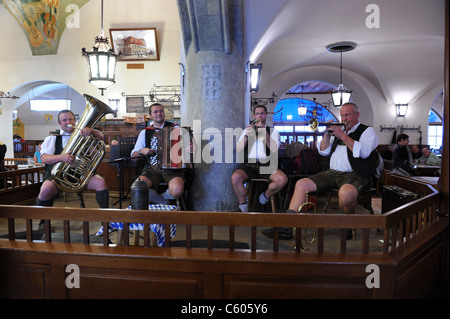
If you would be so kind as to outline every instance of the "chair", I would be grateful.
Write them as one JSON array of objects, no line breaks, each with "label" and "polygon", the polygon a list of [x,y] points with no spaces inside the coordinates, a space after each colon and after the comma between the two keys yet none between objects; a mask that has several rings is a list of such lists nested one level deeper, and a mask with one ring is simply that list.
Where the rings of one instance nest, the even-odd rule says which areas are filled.
[{"label": "chair", "polygon": [[[256,204],[259,204],[259,196],[263,191],[266,187],[266,185],[271,183],[271,180],[266,178],[256,178],[247,180],[247,186],[246,184],[247,192],[247,199],[249,211],[256,210]],[[277,208],[276,206],[275,197],[276,193],[270,197],[271,207],[272,213],[275,213]],[[281,204],[281,198],[280,201]]]}]

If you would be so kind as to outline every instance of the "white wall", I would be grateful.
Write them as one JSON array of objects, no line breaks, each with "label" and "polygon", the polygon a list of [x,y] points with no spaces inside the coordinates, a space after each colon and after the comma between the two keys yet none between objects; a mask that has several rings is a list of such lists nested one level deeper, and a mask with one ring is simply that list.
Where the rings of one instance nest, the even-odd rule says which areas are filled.
[{"label": "white wall", "polygon": [[[66,29],[61,38],[57,55],[32,56],[30,48],[26,37],[18,23],[4,7],[0,5],[0,29],[4,30],[2,34],[2,47],[0,51],[0,90],[22,96],[25,92],[15,92],[14,89],[24,83],[40,80],[47,80],[63,83],[73,88],[81,94],[89,94],[107,103],[109,98],[121,98],[121,111],[118,116],[124,115],[125,105],[125,98],[121,96],[122,92],[126,94],[147,94],[154,85],[179,85],[180,35],[180,25],[176,1],[158,0],[146,1],[142,0],[112,1],[104,1],[104,24],[105,34],[109,37],[109,28],[131,28],[156,27],[159,45],[160,61],[145,61],[143,70],[128,70],[126,61],[117,63],[116,84],[106,90],[104,96],[100,96],[100,91],[94,86],[88,83],[87,63],[81,53],[82,48],[89,50],[93,46],[95,37],[100,35],[101,1],[91,0],[80,9],[80,28]],[[0,140],[7,144],[8,149],[12,149],[12,140],[9,134],[12,128],[7,110],[18,106],[7,106],[11,102],[3,99],[2,107],[3,113],[0,117]],[[32,139],[36,131],[34,127],[28,131],[26,127],[25,138]],[[49,129],[43,128],[47,134]],[[13,154],[8,152],[9,156]]]}]

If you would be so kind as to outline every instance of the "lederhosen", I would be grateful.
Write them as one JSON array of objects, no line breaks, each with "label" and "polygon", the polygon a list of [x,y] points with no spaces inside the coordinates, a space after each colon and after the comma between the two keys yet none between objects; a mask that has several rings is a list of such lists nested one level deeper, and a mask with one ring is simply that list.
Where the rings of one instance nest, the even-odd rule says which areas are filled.
[{"label": "lederhosen", "polygon": [[[353,172],[342,172],[330,169],[311,176],[308,178],[316,184],[318,193],[319,192],[326,190],[330,188],[339,188],[344,184],[353,184],[360,193],[372,185],[372,176],[376,174],[375,159],[378,155],[375,150],[365,159],[353,157],[352,151],[347,147],[347,155]],[[348,136],[358,142],[362,134],[368,126],[360,124],[354,132],[348,134]],[[338,145],[346,145],[339,139],[335,138],[329,157],[331,157]]]},{"label": "lederhosen", "polygon": [[[260,175],[259,172],[259,168],[262,166],[269,166],[270,162],[264,163],[259,162],[257,158],[255,162],[249,162],[248,158],[249,152],[253,147],[256,142],[257,138],[256,137],[249,138],[247,143],[244,148],[244,163],[237,168],[244,171],[249,179],[256,178]],[[267,159],[269,158],[271,151],[269,147],[268,147],[266,142],[265,147],[265,151]],[[270,132],[271,128],[268,126],[266,126],[266,131],[270,137]]]},{"label": "lederhosen", "polygon": [[[153,125],[146,128],[145,129],[145,147],[153,150],[152,145],[152,139],[155,133],[159,131],[160,131],[160,129],[155,127]],[[159,154],[157,154],[154,156],[149,158],[144,168],[144,171],[152,166],[151,161],[152,163],[152,158],[156,159],[156,161]],[[163,127],[171,127],[175,125],[174,123],[165,121]]]},{"label": "lederhosen", "polygon": [[[58,134],[60,135],[56,135],[55,147],[55,151],[54,155],[58,155],[62,153],[63,149],[62,142],[62,135]],[[54,165],[55,164],[45,164],[45,170],[44,177],[44,181],[50,179],[51,179],[51,171]]]},{"label": "lederhosen", "polygon": [[[150,179],[155,186],[155,187],[160,183],[162,179],[167,183],[175,177],[180,177],[185,179],[185,175],[183,170],[166,170],[162,171],[152,166],[152,159],[154,160],[160,154],[156,154],[154,157],[150,157],[145,165],[141,175],[143,175]],[[155,128],[154,126],[150,126],[145,129],[145,147],[152,149],[152,138],[156,132],[157,132],[161,129]],[[176,125],[175,123],[165,121],[163,127],[172,127]]]},{"label": "lederhosen", "polygon": [[[365,159],[361,158],[354,158],[351,150],[347,147],[347,153],[350,164],[353,170],[357,175],[366,178],[370,178],[376,174],[376,162],[378,158],[378,154],[376,150],[373,150],[369,156]],[[358,141],[363,133],[368,127],[368,125],[360,124],[356,130],[348,134],[353,140]],[[333,153],[338,145],[346,145],[339,139],[335,138],[335,140],[331,150],[330,157]]]}]

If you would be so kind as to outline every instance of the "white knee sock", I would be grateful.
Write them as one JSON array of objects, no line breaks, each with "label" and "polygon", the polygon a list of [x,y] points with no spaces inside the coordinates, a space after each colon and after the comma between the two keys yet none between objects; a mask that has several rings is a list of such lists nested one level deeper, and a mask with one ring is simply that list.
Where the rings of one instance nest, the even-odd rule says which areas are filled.
[{"label": "white knee sock", "polygon": [[248,205],[246,201],[244,204],[240,204],[239,207],[242,212],[248,212]]},{"label": "white knee sock", "polygon": [[166,205],[168,204],[168,200],[161,197],[153,188],[149,188],[149,202],[151,202],[157,204],[161,204]]},{"label": "white knee sock", "polygon": [[265,204],[270,200],[265,196],[265,192],[261,192],[263,193],[259,196],[259,202],[264,205]]},{"label": "white knee sock", "polygon": [[168,189],[163,193],[162,192],[161,197],[165,199],[170,200],[177,199],[171,195],[170,196],[169,189]]}]

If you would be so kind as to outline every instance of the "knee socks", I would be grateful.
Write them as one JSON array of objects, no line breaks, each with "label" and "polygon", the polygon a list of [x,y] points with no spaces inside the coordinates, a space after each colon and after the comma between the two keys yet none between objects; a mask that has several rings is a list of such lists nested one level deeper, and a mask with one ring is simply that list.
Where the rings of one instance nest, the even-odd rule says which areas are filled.
[{"label": "knee socks", "polygon": [[168,189],[163,193],[160,195],[165,199],[170,200],[177,199],[171,195],[170,196],[169,189]]},{"label": "knee socks", "polygon": [[42,201],[44,200],[40,200],[37,196],[36,201],[36,205],[39,206],[44,206],[49,207],[53,206],[53,199]]},{"label": "knee socks", "polygon": [[239,204],[239,207],[242,212],[248,212],[248,203],[246,202],[242,204]]},{"label": "knee socks", "polygon": [[259,201],[262,205],[266,204],[269,200],[270,199],[266,197],[265,192],[262,192],[259,197]]},{"label": "knee socks", "polygon": [[166,205],[168,204],[168,200],[164,198],[159,194],[158,195],[157,191],[152,188],[149,188],[149,202],[156,204],[161,204]]},{"label": "knee socks", "polygon": [[100,208],[109,208],[109,191],[110,190],[106,189],[102,191],[96,191],[95,195],[97,203],[99,204]]}]

